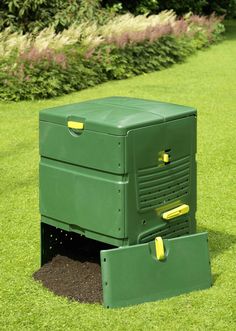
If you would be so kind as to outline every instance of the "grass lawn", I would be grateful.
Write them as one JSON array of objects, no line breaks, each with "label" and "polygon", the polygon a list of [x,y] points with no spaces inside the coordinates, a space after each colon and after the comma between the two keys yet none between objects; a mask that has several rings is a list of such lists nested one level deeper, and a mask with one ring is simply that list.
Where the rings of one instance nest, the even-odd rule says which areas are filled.
[{"label": "grass lawn", "polygon": [[[236,330],[236,240],[234,195],[236,190],[233,186],[236,154],[234,129],[236,100],[236,22],[229,24],[225,41],[193,56],[185,64],[179,64],[165,70],[123,81],[110,82],[97,87],[52,100],[42,101],[0,104],[0,217],[1,221],[0,244],[0,330],[138,330]],[[199,231],[208,230],[214,282],[212,289],[195,292],[166,300],[121,309],[105,310],[99,305],[80,304],[54,295],[32,279],[32,273],[39,268],[39,224],[38,201],[38,111],[47,107],[111,95],[119,95],[146,98],[193,106],[198,109],[198,208],[197,217]]]}]

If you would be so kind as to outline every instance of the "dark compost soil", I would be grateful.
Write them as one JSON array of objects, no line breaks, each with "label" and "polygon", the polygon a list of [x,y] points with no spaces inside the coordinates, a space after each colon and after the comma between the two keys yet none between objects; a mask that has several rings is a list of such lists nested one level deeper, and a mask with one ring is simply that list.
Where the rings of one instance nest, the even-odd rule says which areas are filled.
[{"label": "dark compost soil", "polygon": [[67,256],[57,255],[49,262],[44,265],[33,275],[34,279],[42,282],[42,284],[57,295],[64,296],[77,301],[91,303],[97,302],[102,303],[102,291],[101,270],[99,262],[95,260],[90,261],[82,259],[83,260],[75,260]]},{"label": "dark compost soil", "polygon": [[104,243],[89,239],[73,232],[69,232],[44,224],[41,233],[41,248],[43,253],[42,260],[46,263],[37,271],[33,275],[34,279],[41,282],[47,288],[56,294],[76,301],[90,303],[102,303],[102,281],[100,261],[100,251],[109,249],[114,247]]}]

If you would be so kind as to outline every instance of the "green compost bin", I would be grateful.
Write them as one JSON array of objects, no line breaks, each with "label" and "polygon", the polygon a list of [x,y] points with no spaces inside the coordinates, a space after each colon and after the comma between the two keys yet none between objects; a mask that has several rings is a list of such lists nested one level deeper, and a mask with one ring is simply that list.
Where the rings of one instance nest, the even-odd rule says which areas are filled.
[{"label": "green compost bin", "polygon": [[[196,109],[188,107],[155,101],[120,97],[111,97],[47,109],[40,112],[40,202],[41,224],[41,264],[47,263],[59,250],[58,243],[52,243],[50,233],[57,229],[70,233],[75,233],[111,245],[120,252],[121,248],[139,257],[141,251],[158,237],[165,240],[180,237],[187,253],[191,255],[191,240],[183,239],[196,233],[195,213],[196,209]],[[122,304],[122,299],[114,299],[110,291],[108,296],[112,298],[112,303],[107,304],[107,289],[103,286],[105,298],[104,302],[105,306],[118,306]],[[111,262],[116,254],[101,251],[102,256],[108,254]],[[131,303],[140,302],[140,298],[126,301]],[[109,278],[113,279],[114,271],[112,266]],[[155,276],[149,277],[148,282],[155,282]],[[145,287],[141,302],[145,301]],[[166,295],[154,296],[154,300]],[[169,295],[179,292],[170,290]],[[209,276],[205,284],[210,284]],[[128,253],[121,257],[126,259]],[[105,270],[102,261],[102,270]]]}]

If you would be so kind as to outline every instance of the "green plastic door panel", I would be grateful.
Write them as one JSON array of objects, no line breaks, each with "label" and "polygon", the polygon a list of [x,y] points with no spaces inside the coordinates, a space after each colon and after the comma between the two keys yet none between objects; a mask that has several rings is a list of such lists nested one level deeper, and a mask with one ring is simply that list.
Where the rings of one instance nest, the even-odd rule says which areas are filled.
[{"label": "green plastic door panel", "polygon": [[40,121],[39,127],[40,155],[44,157],[90,168],[115,173],[121,174],[125,173],[124,147],[125,141],[125,137],[119,136],[115,136],[103,133],[90,131],[85,129],[78,133],[75,132],[64,125]]},{"label": "green plastic door panel", "polygon": [[103,290],[103,303],[106,308],[120,307],[167,298],[195,290],[205,289],[211,287],[211,273],[209,257],[207,233],[200,233],[198,234],[163,240],[165,251],[165,260],[159,261],[156,256],[155,242],[108,250],[101,251],[102,282]]},{"label": "green plastic door panel", "polygon": [[[126,183],[122,176],[93,170],[68,164],[45,158],[41,158],[40,165],[40,211],[41,215],[60,221],[69,225],[68,231],[72,231],[81,230],[79,231],[87,236],[87,231],[94,232],[93,239],[100,240],[98,233],[108,237],[119,238],[125,238],[124,227],[125,220],[123,207],[124,195],[124,187]],[[104,242],[114,243],[108,239]]]}]

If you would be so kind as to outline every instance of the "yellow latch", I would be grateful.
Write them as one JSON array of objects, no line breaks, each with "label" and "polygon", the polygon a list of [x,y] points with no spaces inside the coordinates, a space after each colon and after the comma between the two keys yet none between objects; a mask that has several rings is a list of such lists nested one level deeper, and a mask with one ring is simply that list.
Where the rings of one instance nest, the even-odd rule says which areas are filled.
[{"label": "yellow latch", "polygon": [[163,155],[163,159],[164,163],[168,163],[170,160],[169,154],[165,153]]},{"label": "yellow latch", "polygon": [[165,259],[165,255],[164,248],[163,239],[161,237],[157,237],[155,238],[155,242],[156,256],[159,261],[160,259],[160,261]]},{"label": "yellow latch", "polygon": [[80,130],[84,129],[84,123],[81,122],[69,121],[67,123],[68,128],[72,129],[76,129]]},{"label": "yellow latch", "polygon": [[162,218],[166,220],[169,220],[174,218],[188,213],[190,209],[189,206],[190,205],[184,204],[178,207],[163,213]]}]

